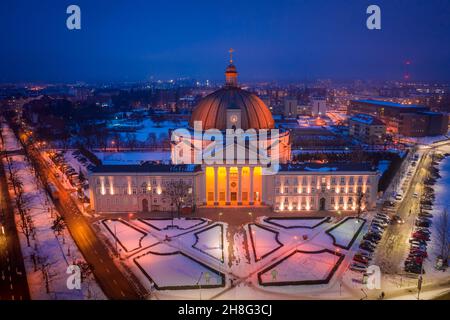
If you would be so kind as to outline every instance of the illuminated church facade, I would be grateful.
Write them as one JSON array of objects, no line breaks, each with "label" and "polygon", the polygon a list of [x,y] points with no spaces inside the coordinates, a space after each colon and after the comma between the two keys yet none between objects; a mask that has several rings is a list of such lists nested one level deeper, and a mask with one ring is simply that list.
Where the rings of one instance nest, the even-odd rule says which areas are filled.
[{"label": "illuminated church facade", "polygon": [[222,88],[203,98],[193,111],[188,128],[173,131],[171,145],[171,164],[115,165],[103,165],[96,168],[89,177],[91,209],[100,213],[174,211],[174,205],[166,190],[171,182],[183,180],[189,187],[190,199],[189,207],[224,207],[267,206],[276,211],[311,211],[334,210],[351,211],[374,208],[376,202],[379,173],[368,164],[323,164],[309,163],[295,164],[291,162],[291,148],[289,131],[277,129],[269,108],[256,95],[240,88],[237,79],[238,74],[231,58],[225,72],[226,82]]}]

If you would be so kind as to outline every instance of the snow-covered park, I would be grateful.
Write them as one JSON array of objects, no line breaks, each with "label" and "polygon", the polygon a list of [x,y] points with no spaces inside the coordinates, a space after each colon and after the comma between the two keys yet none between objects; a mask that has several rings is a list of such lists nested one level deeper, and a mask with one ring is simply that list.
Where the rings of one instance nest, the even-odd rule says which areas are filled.
[{"label": "snow-covered park", "polygon": [[[129,219],[107,219],[96,222],[112,248],[118,248],[121,260],[135,275],[151,294],[151,298],[162,299],[197,299],[201,295],[203,299],[222,298],[235,298],[238,294],[244,298],[254,298],[261,294],[272,295],[274,288],[280,292],[284,290],[295,291],[298,296],[307,295],[311,288],[323,289],[334,285],[334,276],[345,272],[356,247],[355,240],[360,236],[364,222],[359,219],[360,227],[353,228],[356,218],[333,219],[325,217],[302,218],[260,217],[253,223],[243,226],[244,235],[240,233],[232,234],[227,223],[215,222],[201,218],[179,218],[171,219],[163,218]],[[339,239],[336,245],[333,236]]]}]

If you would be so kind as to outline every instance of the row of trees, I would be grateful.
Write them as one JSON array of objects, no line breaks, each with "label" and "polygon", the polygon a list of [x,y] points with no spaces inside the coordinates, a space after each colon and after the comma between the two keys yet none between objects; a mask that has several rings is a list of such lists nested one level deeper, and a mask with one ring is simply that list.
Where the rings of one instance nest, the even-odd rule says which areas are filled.
[{"label": "row of trees", "polygon": [[[65,244],[65,236],[66,224],[63,217],[54,209],[47,194],[43,198],[42,191],[45,190],[44,181],[35,166],[36,162],[29,161],[33,158],[28,149],[31,145],[31,141],[25,140],[20,140],[24,148],[25,154],[24,160],[27,168],[33,177],[33,183],[40,192],[24,192],[24,187],[17,164],[20,162],[13,162],[11,158],[8,158],[9,180],[15,194],[16,207],[21,218],[19,225],[20,230],[24,235],[27,241],[27,245],[31,251],[30,257],[33,264],[34,272],[41,271],[47,294],[52,294],[51,283],[58,273],[54,270],[54,265],[59,262],[48,252],[41,250],[37,235],[37,230],[34,225],[31,210],[36,209],[40,210],[43,215],[45,211],[50,214],[51,224],[50,229],[54,232],[56,239],[62,236],[62,243]],[[87,279],[88,283],[88,298],[91,294],[89,283],[91,281],[92,267],[83,261],[77,261],[74,259],[73,264],[77,264],[80,268],[82,281]],[[18,138],[19,136],[18,125],[11,121],[11,127]],[[66,257],[71,257],[70,246],[67,246],[67,250]],[[36,207],[30,205],[35,203]]]}]

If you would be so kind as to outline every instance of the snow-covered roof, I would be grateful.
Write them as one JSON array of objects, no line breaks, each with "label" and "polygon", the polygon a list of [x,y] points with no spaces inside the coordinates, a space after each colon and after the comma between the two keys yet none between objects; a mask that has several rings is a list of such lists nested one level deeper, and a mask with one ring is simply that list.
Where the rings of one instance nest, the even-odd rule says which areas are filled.
[{"label": "snow-covered roof", "polygon": [[346,171],[344,172],[353,171],[357,171],[361,172],[370,171],[376,171],[376,167],[374,167],[369,163],[347,163],[327,163],[323,164],[317,163],[288,164],[280,164],[280,171],[284,171],[293,172],[298,171],[321,172],[331,172]]},{"label": "snow-covered roof", "polygon": [[192,172],[196,172],[201,170],[201,165],[191,164],[176,165],[166,164],[151,164],[147,163],[142,165],[103,165],[95,167],[92,171],[93,174],[97,174],[99,173],[103,174],[110,173],[173,173],[177,172],[181,173],[185,172],[187,173]]},{"label": "snow-covered roof", "polygon": [[368,125],[384,125],[384,123],[382,121],[375,117],[370,115],[364,114],[357,114],[348,119],[351,121],[353,121]]},{"label": "snow-covered roof", "polygon": [[364,100],[353,100],[353,102],[357,102],[370,104],[378,106],[382,106],[396,108],[410,108],[427,109],[427,107],[419,105],[407,104],[402,104],[388,101],[380,100],[376,100],[366,99]]}]

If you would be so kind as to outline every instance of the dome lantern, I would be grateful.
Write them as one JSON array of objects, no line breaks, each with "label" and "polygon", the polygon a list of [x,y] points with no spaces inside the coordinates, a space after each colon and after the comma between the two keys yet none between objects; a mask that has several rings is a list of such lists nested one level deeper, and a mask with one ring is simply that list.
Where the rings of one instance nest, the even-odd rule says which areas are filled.
[{"label": "dome lantern", "polygon": [[230,57],[229,64],[226,69],[225,73],[226,81],[226,86],[237,87],[237,79],[238,73],[236,68],[234,64],[233,63],[233,55],[232,57],[234,50],[231,48],[230,47],[229,54],[230,52]]}]

